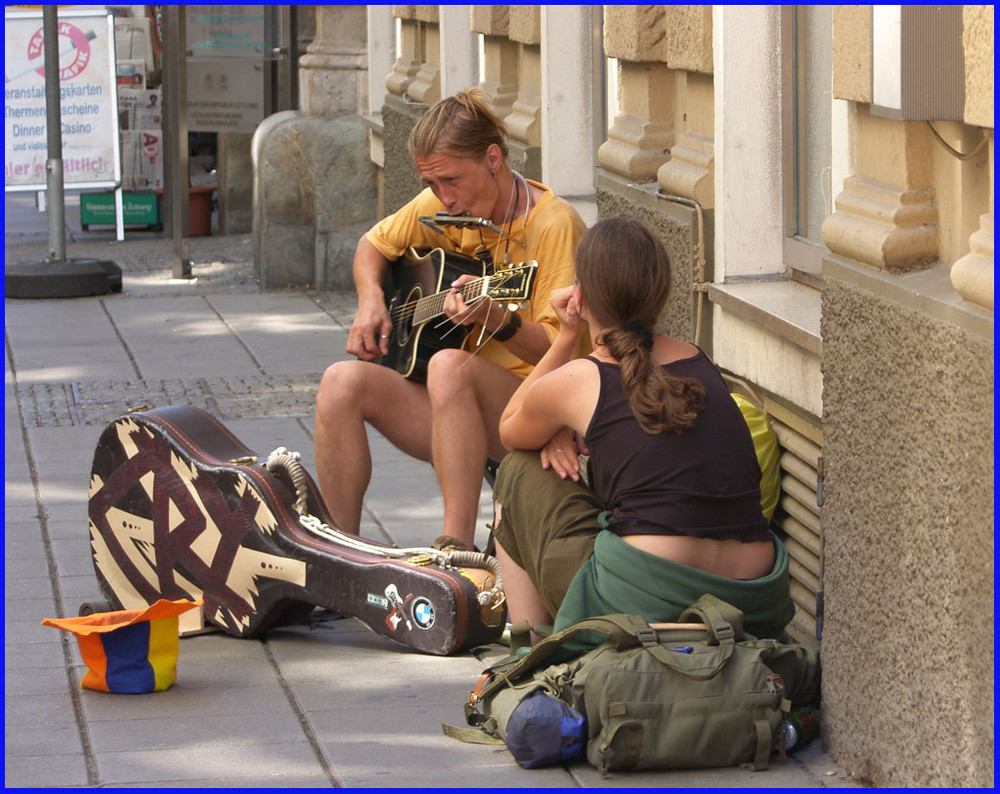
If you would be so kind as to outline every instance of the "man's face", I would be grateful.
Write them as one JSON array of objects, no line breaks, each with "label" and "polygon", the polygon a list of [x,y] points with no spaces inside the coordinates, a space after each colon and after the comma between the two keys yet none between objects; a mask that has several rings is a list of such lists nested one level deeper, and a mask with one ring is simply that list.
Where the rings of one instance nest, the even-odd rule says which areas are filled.
[{"label": "man's face", "polygon": [[490,218],[494,213],[498,193],[495,179],[491,175],[487,159],[471,159],[436,153],[426,157],[415,157],[416,168],[422,180],[445,206],[448,213],[452,215],[467,213],[472,216]]}]

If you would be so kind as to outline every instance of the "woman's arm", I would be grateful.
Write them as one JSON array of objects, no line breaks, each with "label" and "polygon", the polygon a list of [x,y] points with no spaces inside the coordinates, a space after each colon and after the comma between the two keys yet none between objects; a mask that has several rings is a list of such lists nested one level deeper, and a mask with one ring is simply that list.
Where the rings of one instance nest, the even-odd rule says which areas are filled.
[{"label": "woman's arm", "polygon": [[560,320],[560,330],[549,349],[525,380],[519,386],[505,408],[500,421],[500,435],[507,449],[539,449],[558,431],[564,427],[569,427],[582,435],[585,431],[596,400],[596,394],[587,387],[596,374],[591,364],[582,360],[573,358],[579,334],[587,327],[581,319],[573,294],[574,286],[553,292],[551,302],[556,309]]},{"label": "woman's arm", "polygon": [[[567,426],[577,429],[568,409],[574,397],[571,386],[573,382],[572,370],[577,370],[576,361],[571,361],[541,374],[537,371],[546,364],[547,359],[556,359],[561,348],[558,336],[550,350],[529,376],[521,384],[509,402],[501,418],[499,428],[501,439],[508,449],[539,449],[560,429]],[[570,342],[565,349],[571,353],[573,346]]]}]

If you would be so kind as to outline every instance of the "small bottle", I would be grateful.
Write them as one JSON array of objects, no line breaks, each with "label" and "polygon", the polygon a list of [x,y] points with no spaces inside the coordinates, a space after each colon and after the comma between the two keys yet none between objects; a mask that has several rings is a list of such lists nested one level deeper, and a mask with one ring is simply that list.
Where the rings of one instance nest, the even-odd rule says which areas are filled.
[{"label": "small bottle", "polygon": [[805,745],[820,734],[820,713],[809,705],[791,710],[782,724],[784,743],[784,751],[787,752]]}]

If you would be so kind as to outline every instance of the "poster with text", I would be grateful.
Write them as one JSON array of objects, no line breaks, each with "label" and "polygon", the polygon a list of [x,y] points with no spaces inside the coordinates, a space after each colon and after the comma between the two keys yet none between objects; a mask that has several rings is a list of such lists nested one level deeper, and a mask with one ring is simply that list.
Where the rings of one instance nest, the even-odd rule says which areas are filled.
[{"label": "poster with text", "polygon": [[[92,11],[63,11],[58,16],[59,88],[61,115],[62,158],[65,188],[114,187],[121,178],[113,16]],[[44,34],[42,14],[38,12],[7,12],[5,16],[5,190],[38,190],[47,187],[46,164],[48,158]]]}]

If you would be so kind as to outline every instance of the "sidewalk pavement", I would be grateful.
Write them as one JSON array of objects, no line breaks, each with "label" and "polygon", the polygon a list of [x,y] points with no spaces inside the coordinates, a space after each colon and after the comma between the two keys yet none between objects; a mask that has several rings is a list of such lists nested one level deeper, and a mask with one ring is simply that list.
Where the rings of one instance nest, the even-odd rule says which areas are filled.
[{"label": "sidewalk pavement", "polygon": [[[507,654],[495,644],[447,657],[422,655],[375,634],[359,621],[316,609],[307,621],[248,640],[213,632],[181,639],[177,683],[165,692],[131,698],[80,689],[83,664],[72,636],[40,624],[42,618],[76,616],[81,603],[99,597],[90,552],[87,507],[89,473],[98,437],[108,423],[136,405],[192,404],[208,410],[250,448],[264,454],[281,446],[301,453],[304,468],[315,473],[312,445],[313,400],[326,364],[342,356],[355,302],[353,294],[261,290],[254,278],[250,234],[190,238],[193,283],[171,282],[172,242],[160,233],[128,231],[119,243],[113,229],[81,231],[77,195],[66,196],[66,258],[112,259],[123,268],[123,290],[106,296],[52,300],[5,300],[5,785],[9,787],[604,787],[858,787],[815,742],[767,771],[722,770],[600,774],[585,762],[539,770],[522,770],[504,748],[465,744],[443,736],[441,723],[463,725],[462,703],[486,664]],[[427,545],[441,532],[441,499],[432,470],[373,435],[374,477],[366,499],[363,535],[403,546]],[[47,217],[36,209],[34,194],[7,194],[5,208],[5,262],[39,261],[48,255]],[[484,486],[478,544],[484,543],[491,496]]]}]

